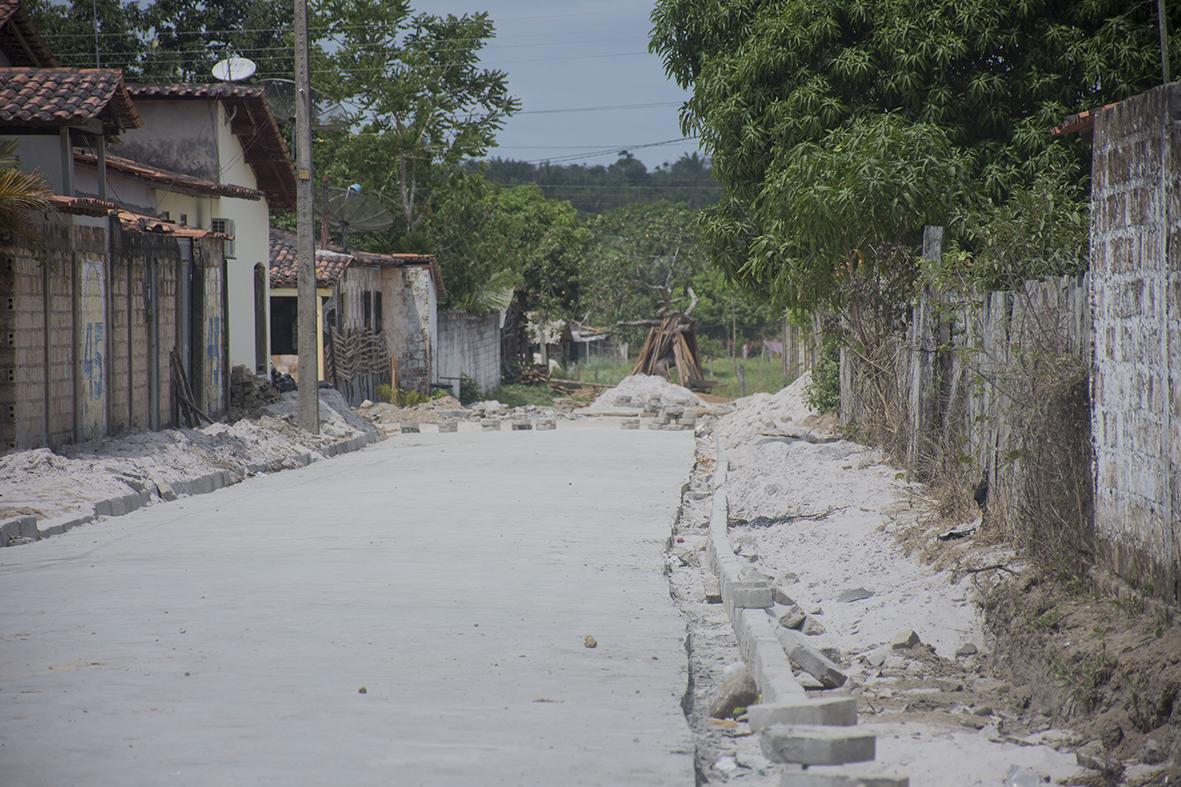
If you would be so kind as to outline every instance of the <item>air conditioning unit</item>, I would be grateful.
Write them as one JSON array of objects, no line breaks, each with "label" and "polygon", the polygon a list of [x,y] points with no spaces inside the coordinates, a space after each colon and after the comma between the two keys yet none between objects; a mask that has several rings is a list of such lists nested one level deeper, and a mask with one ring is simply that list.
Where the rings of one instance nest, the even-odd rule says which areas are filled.
[{"label": "air conditioning unit", "polygon": [[235,247],[235,224],[233,220],[224,218],[215,218],[211,220],[211,231],[229,236],[224,242],[224,255],[226,259],[232,259],[236,258]]}]

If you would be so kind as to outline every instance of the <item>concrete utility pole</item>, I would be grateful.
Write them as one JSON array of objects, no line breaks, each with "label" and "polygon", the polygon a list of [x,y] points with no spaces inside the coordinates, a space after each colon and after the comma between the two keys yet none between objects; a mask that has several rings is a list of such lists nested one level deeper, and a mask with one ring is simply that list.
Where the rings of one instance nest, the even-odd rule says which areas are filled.
[{"label": "concrete utility pole", "polygon": [[314,434],[319,434],[318,363],[315,273],[314,266],[312,158],[311,146],[310,85],[307,10],[306,0],[294,0],[296,111],[297,227],[298,283],[298,337],[297,348],[300,360],[298,387],[299,395],[298,421],[301,428]]}]

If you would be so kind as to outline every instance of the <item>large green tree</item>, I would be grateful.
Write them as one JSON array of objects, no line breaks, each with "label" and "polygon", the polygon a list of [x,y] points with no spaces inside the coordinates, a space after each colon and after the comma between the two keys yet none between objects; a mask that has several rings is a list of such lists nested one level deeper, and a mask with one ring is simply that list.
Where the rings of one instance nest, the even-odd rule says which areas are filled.
[{"label": "large green tree", "polygon": [[412,237],[425,220],[431,185],[449,182],[449,170],[466,159],[485,155],[506,119],[519,108],[519,101],[508,93],[506,73],[480,66],[480,52],[495,30],[487,14],[441,15],[414,13],[406,0],[325,0],[322,10],[330,66],[317,75],[317,87],[352,110],[352,128],[332,141],[331,155],[325,157],[329,172],[350,172],[372,192],[383,195],[398,210],[401,231]]},{"label": "large green tree", "polygon": [[[938,191],[958,185],[962,168],[970,191],[996,206],[1052,171],[1077,181],[1085,177],[1085,149],[1081,140],[1055,141],[1048,132],[1065,114],[1129,96],[1160,80],[1155,4],[1113,0],[809,0],[658,0],[653,16],[652,49],[663,56],[669,74],[693,93],[681,113],[685,133],[699,133],[725,193],[720,204],[704,214],[701,227],[719,262],[752,285],[771,289],[784,303],[813,304],[834,294],[842,260],[871,254],[870,242],[906,240],[925,221],[951,222],[955,218]],[[1171,3],[1171,27],[1181,26],[1181,4]],[[882,199],[898,201],[887,212],[870,215]],[[862,143],[877,136],[889,143],[880,152]],[[884,150],[906,154],[905,166],[895,166]],[[862,169],[876,182],[872,189],[858,182]],[[879,236],[883,217],[900,226]],[[1181,40],[1174,38],[1172,57],[1177,63]],[[835,225],[852,218],[853,229]],[[966,195],[959,208],[973,208]]]}]

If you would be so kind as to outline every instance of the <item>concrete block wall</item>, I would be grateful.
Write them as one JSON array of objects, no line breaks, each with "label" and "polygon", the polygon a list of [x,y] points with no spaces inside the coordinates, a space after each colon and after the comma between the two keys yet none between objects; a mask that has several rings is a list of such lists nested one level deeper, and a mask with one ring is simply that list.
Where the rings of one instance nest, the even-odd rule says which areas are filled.
[{"label": "concrete block wall", "polygon": [[1130,583],[1174,603],[1181,600],[1181,321],[1181,86],[1172,83],[1120,103],[1096,115],[1094,132],[1091,237],[1092,260],[1091,293],[1094,309],[1094,357],[1092,426],[1096,453],[1095,521],[1101,561]]},{"label": "concrete block wall", "polygon": [[501,351],[499,315],[476,316],[460,310],[443,310],[438,313],[438,347],[436,355],[436,374],[440,382],[458,384],[457,379],[464,375],[474,379],[482,391],[494,390],[500,383]]},{"label": "concrete block wall", "polygon": [[[172,404],[169,355],[176,342],[177,276],[181,253],[173,236],[109,228],[106,219],[88,219],[50,214],[40,224],[33,242],[9,243],[0,254],[0,451],[67,444],[125,431],[171,424]],[[220,240],[204,241],[206,308],[197,325],[204,334],[202,346],[213,348],[214,360],[204,368],[210,415],[216,417],[225,411],[225,352],[223,322],[224,263]],[[158,370],[158,420],[151,410],[151,359]],[[155,270],[154,316],[148,307],[149,271]],[[148,327],[158,321],[157,341],[152,343]],[[159,355],[150,359],[153,344]]]},{"label": "concrete block wall", "polygon": [[396,360],[398,385],[400,389],[426,393],[435,379],[434,368],[438,330],[433,285],[427,266],[385,267],[382,281],[387,325],[386,340]]}]

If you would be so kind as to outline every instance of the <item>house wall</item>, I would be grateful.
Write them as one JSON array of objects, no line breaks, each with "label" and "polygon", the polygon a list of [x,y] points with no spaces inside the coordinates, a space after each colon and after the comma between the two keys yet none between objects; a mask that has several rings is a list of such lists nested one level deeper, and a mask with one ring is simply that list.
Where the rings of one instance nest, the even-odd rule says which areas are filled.
[{"label": "house wall", "polygon": [[150,99],[144,98],[134,101],[143,122],[142,128],[121,131],[119,143],[108,148],[111,153],[149,164],[187,174],[218,180],[220,166],[217,128],[219,119],[220,101]]},{"label": "house wall", "polygon": [[30,133],[9,135],[0,138],[17,139],[16,154],[21,170],[39,172],[50,186],[53,192],[59,194],[65,193],[65,181],[62,164],[61,140],[57,133],[34,134]]},{"label": "house wall", "polygon": [[[256,357],[256,331],[254,281],[254,265],[261,264],[269,271],[269,210],[267,200],[247,200],[221,197],[213,201],[213,213],[209,218],[228,218],[235,222],[235,258],[228,261],[229,311],[228,317],[231,366],[244,365],[253,371],[259,366],[266,373],[269,338],[269,282],[263,277],[268,292],[264,292],[262,302],[266,311],[261,322],[263,357]],[[253,170],[246,162],[242,142],[231,132],[230,119],[219,101],[217,105],[217,147],[221,163],[217,182],[256,189],[257,183]]]},{"label": "house wall", "polygon": [[452,385],[453,392],[458,397],[460,376],[468,376],[475,380],[482,391],[490,391],[499,386],[501,368],[499,314],[494,313],[486,316],[475,316],[459,310],[443,310],[438,313],[438,342],[435,356],[436,376],[439,382]]},{"label": "house wall", "polygon": [[[107,199],[118,202],[122,206],[140,213],[153,215],[157,212],[153,186],[142,181],[108,168],[107,173]],[[99,196],[97,166],[89,163],[75,161],[75,194],[82,196],[95,197]]]},{"label": "house wall", "polygon": [[1181,110],[1181,87],[1175,84],[1158,88],[1096,114],[1092,171],[1091,249],[1092,253],[1091,294],[1094,307],[1094,352],[1092,429],[1096,454],[1095,522],[1102,559],[1128,582],[1175,602],[1181,601],[1181,128],[1169,121]]},{"label": "house wall", "polygon": [[203,239],[196,245],[200,260],[201,277],[204,293],[203,331],[201,336],[202,358],[202,379],[190,381],[191,386],[202,390],[201,398],[205,411],[212,416],[225,411],[228,403],[229,360],[223,307],[226,282],[226,265],[221,249],[222,241],[213,239]]}]

